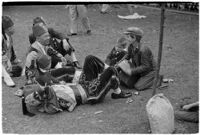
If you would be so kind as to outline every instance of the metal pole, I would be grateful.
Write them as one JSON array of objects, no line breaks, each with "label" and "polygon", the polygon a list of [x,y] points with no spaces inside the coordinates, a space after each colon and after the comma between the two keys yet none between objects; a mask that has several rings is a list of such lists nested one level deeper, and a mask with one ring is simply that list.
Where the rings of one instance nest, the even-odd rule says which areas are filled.
[{"label": "metal pole", "polygon": [[153,91],[152,96],[154,96],[156,94],[157,84],[159,76],[160,66],[162,54],[163,39],[164,24],[165,15],[164,17],[165,8],[165,4],[163,2],[161,5],[161,15],[160,28],[160,32],[159,43],[159,47],[158,54],[157,63],[155,77],[153,87]]}]

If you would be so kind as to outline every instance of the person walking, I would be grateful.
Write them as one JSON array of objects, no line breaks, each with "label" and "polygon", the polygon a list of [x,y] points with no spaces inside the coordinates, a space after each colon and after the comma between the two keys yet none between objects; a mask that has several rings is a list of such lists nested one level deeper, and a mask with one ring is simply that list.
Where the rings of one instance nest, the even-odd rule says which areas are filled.
[{"label": "person walking", "polygon": [[87,9],[85,5],[67,5],[66,8],[67,8],[69,12],[70,24],[70,31],[68,35],[70,36],[77,35],[78,29],[78,23],[80,19],[82,26],[83,29],[85,29],[86,33],[87,34],[91,34],[91,30],[89,21],[87,13]]}]

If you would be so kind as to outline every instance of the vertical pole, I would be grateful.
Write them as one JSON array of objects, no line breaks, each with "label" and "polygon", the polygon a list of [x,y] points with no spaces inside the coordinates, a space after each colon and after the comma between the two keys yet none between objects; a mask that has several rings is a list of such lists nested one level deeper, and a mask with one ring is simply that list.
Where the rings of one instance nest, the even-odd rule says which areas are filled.
[{"label": "vertical pole", "polygon": [[161,14],[160,29],[159,43],[159,47],[158,54],[157,63],[155,77],[153,87],[153,91],[152,96],[154,96],[156,94],[157,84],[159,76],[160,66],[162,54],[163,39],[164,24],[165,15],[164,17],[165,7],[165,3],[162,3],[161,6]]}]

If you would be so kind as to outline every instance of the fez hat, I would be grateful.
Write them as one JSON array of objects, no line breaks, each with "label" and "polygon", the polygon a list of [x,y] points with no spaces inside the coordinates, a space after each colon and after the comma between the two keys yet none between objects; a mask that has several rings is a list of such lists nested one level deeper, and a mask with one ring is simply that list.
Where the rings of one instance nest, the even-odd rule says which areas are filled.
[{"label": "fez hat", "polygon": [[33,25],[38,24],[36,23],[41,23],[46,24],[43,17],[37,17],[33,19]]},{"label": "fez hat", "polygon": [[39,37],[44,34],[49,32],[48,31],[48,30],[46,26],[42,24],[37,24],[32,27],[33,33],[35,37]]}]

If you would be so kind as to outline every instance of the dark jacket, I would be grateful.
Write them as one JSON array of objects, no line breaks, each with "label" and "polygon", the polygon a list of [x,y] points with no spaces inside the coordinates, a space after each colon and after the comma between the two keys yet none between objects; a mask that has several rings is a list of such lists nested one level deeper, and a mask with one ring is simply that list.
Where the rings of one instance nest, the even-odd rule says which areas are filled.
[{"label": "dark jacket", "polygon": [[130,60],[133,65],[133,69],[132,67],[131,72],[132,77],[134,75],[139,75],[140,77],[146,75],[150,72],[155,70],[156,66],[156,65],[152,52],[149,48],[150,47],[145,47],[145,46],[139,50],[138,49],[133,52],[131,52],[131,44],[128,48],[128,54],[129,54],[127,59]]},{"label": "dark jacket", "polygon": [[[64,34],[57,31],[52,28],[48,28],[48,32],[49,32],[51,38],[56,38],[61,40],[65,39],[68,40],[68,37],[64,35]],[[36,40],[36,38],[32,32],[29,36],[29,40],[30,44],[34,43]]]}]

